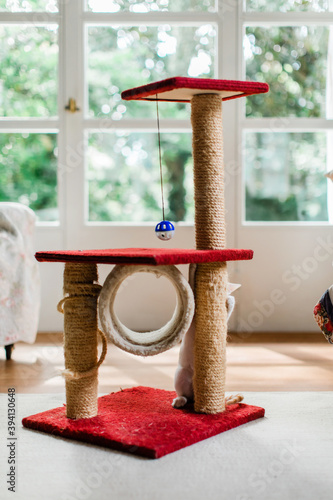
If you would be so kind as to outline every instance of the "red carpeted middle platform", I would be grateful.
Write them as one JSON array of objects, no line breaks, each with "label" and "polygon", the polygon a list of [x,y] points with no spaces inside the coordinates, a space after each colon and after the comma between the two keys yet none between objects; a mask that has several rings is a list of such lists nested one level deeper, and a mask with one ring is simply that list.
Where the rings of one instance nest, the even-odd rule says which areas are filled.
[{"label": "red carpeted middle platform", "polygon": [[151,458],[158,458],[223,432],[264,416],[265,410],[259,407],[242,404],[236,404],[228,406],[225,412],[213,415],[194,413],[192,405],[188,405],[185,409],[174,409],[171,405],[175,392],[145,387],[135,387],[98,398],[99,415],[89,419],[70,420],[65,415],[65,407],[56,408],[22,419],[25,427],[75,440],[86,442]]},{"label": "red carpeted middle platform", "polygon": [[195,263],[216,262],[243,260],[251,260],[253,256],[253,251],[248,249],[235,249],[207,250],[162,248],[118,248],[116,249],[78,250],[68,251],[40,251],[35,254],[36,259],[40,262],[89,262],[109,264],[148,265],[171,265]]}]

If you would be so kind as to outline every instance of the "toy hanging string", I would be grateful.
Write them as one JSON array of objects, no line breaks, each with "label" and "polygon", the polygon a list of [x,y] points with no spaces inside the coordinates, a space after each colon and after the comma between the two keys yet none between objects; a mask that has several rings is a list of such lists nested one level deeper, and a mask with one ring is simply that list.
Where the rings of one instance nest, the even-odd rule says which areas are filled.
[{"label": "toy hanging string", "polygon": [[162,165],[161,150],[160,127],[159,113],[158,104],[158,96],[156,93],[156,104],[157,120],[158,142],[159,155],[160,177],[161,191],[163,220],[155,226],[155,232],[158,238],[165,241],[170,240],[173,236],[175,229],[173,224],[169,221],[165,220],[164,192],[163,185],[163,178]]},{"label": "toy hanging string", "polygon": [[161,154],[161,148],[160,127],[159,113],[158,104],[158,96],[156,93],[156,105],[157,121],[158,141],[159,156],[160,176],[161,192],[162,204],[162,208],[163,222],[165,219],[164,196],[163,181],[162,163]]}]

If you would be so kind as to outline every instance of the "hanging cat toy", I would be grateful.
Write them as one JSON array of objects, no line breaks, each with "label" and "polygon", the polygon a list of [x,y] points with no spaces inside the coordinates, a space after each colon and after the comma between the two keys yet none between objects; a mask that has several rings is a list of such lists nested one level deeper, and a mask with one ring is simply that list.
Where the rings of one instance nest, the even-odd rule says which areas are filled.
[{"label": "hanging cat toy", "polygon": [[158,104],[158,96],[156,93],[156,107],[157,119],[158,141],[159,159],[160,173],[161,195],[163,220],[156,225],[155,230],[156,236],[161,240],[167,241],[171,239],[174,235],[175,229],[174,225],[169,221],[165,219],[164,197],[162,164],[161,153],[160,126]]}]

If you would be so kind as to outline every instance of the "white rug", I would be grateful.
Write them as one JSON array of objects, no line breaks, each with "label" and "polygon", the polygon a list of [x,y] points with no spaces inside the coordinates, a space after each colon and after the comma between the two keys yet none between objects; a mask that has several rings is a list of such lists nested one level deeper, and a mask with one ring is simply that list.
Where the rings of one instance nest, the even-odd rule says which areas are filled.
[{"label": "white rug", "polygon": [[17,461],[15,494],[7,490],[6,475],[9,470],[7,441],[7,395],[0,394],[0,499],[33,500],[186,500],[331,500],[333,496],[333,393],[275,393],[244,393],[246,403],[262,406],[266,409],[266,417],[237,428],[184,449],[157,460],[146,459],[54,437],[23,428],[20,421],[23,417],[62,405],[64,401],[64,395],[17,395],[18,429],[15,447]]}]

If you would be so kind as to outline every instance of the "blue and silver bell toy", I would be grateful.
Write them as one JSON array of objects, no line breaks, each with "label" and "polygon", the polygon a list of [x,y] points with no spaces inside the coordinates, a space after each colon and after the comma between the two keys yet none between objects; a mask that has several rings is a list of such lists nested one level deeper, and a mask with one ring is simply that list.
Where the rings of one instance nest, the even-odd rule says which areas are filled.
[{"label": "blue and silver bell toy", "polygon": [[170,221],[164,220],[157,224],[155,228],[155,232],[158,238],[165,241],[170,240],[173,236],[175,231],[175,227],[174,226]]}]

